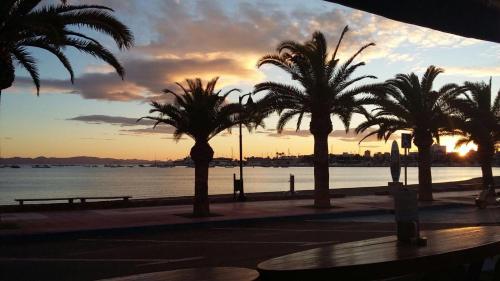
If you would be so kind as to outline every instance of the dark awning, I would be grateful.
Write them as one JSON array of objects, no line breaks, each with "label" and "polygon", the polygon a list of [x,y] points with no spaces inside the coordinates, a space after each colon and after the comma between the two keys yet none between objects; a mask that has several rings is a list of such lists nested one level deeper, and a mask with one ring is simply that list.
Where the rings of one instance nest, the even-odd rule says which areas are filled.
[{"label": "dark awning", "polygon": [[437,30],[462,36],[500,43],[500,0],[325,0],[371,13],[402,22],[413,24]]}]

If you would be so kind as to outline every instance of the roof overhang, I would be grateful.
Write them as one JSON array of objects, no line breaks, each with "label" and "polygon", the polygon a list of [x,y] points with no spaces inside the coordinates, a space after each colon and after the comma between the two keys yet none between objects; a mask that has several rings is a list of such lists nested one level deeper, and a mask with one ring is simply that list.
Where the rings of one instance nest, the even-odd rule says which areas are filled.
[{"label": "roof overhang", "polygon": [[437,30],[444,32],[493,42],[500,43],[500,0],[325,0],[327,1],[337,3],[345,6],[375,14],[391,19],[406,23],[413,24]]}]

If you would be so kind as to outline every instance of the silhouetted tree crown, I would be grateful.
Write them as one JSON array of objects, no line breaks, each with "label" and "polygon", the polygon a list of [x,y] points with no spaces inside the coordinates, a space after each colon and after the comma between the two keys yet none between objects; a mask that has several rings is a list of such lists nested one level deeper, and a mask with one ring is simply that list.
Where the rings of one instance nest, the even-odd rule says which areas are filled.
[{"label": "silhouetted tree crown", "polygon": [[375,106],[370,115],[364,115],[368,118],[355,129],[358,134],[373,126],[379,127],[365,136],[364,139],[372,135],[376,135],[378,139],[388,140],[393,133],[400,130],[412,131],[414,141],[417,146],[422,143],[427,145],[431,145],[434,139],[439,140],[440,135],[445,129],[451,127],[449,115],[444,111],[446,98],[459,90],[458,84],[446,84],[438,90],[433,90],[433,85],[435,78],[444,70],[430,65],[420,80],[416,74],[398,74],[392,79],[385,81],[386,85],[382,91],[374,91],[361,99],[360,103],[367,105]]},{"label": "silhouetted tree crown", "polygon": [[[294,41],[285,41],[280,43],[276,49],[278,53],[266,55],[259,60],[258,67],[267,64],[274,65],[290,74],[292,79],[298,81],[302,87],[275,82],[268,82],[260,83],[255,86],[255,92],[267,92],[266,96],[257,103],[265,116],[277,111],[281,115],[277,126],[278,131],[282,131],[284,127],[293,117],[298,117],[295,129],[299,130],[304,116],[309,114],[325,116],[329,120],[329,115],[337,115],[343,123],[346,130],[348,130],[352,114],[357,111],[356,95],[361,93],[375,90],[378,85],[365,85],[354,87],[355,83],[365,79],[375,79],[374,75],[367,75],[352,77],[356,69],[366,64],[362,62],[353,64],[355,58],[367,48],[376,44],[370,43],[363,46],[342,64],[337,57],[337,54],[343,38],[348,29],[346,25],[331,56],[328,52],[326,39],[321,32],[313,32],[312,39],[302,44]],[[320,129],[313,126],[310,131],[314,134],[315,130]],[[327,130],[331,125],[323,129]]]},{"label": "silhouetted tree crown", "polygon": [[133,44],[134,39],[130,30],[112,15],[113,10],[109,7],[98,5],[74,5],[68,4],[50,5],[40,6],[42,0],[6,0],[0,2],[0,91],[11,86],[15,78],[15,72],[14,61],[27,70],[35,85],[38,93],[40,88],[40,78],[36,60],[30,52],[30,48],[39,48],[47,51],[56,56],[68,72],[73,83],[74,77],[74,72],[70,62],[64,53],[64,47],[72,47],[84,53],[89,54],[111,65],[123,79],[125,70],[112,53],[97,40],[79,30],[84,28],[108,35],[115,41],[119,49],[130,48]]},{"label": "silhouetted tree crown", "polygon": [[163,103],[152,100],[150,113],[158,113],[158,116],[147,116],[142,118],[156,121],[155,126],[162,123],[169,125],[175,128],[174,137],[177,141],[185,134],[197,141],[208,141],[219,133],[237,124],[241,121],[240,114],[243,109],[238,103],[227,103],[227,96],[238,89],[232,89],[224,93],[215,90],[215,88],[218,78],[211,79],[204,88],[201,78],[194,79],[186,79],[186,87],[180,83],[176,83],[181,90],[180,94],[169,89],[162,90],[165,94],[173,95],[173,103]]},{"label": "silhouetted tree crown", "polygon": [[456,93],[448,97],[446,101],[448,107],[454,119],[454,126],[451,134],[458,134],[464,137],[459,139],[456,144],[457,147],[472,142],[477,144],[486,141],[493,145],[500,141],[500,91],[493,100],[492,98],[491,79],[490,83],[478,82],[465,82],[462,91]]}]

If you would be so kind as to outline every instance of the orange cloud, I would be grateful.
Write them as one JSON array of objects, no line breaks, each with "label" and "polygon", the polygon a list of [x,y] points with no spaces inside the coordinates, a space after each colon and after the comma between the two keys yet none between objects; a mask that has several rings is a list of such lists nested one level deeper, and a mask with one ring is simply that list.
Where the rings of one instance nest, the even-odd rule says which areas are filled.
[{"label": "orange cloud", "polygon": [[[47,79],[42,81],[42,92],[56,92],[80,94],[83,98],[88,99],[119,101],[148,101],[153,98],[163,98],[157,95],[165,88],[174,88],[177,81],[182,82],[185,78],[198,77],[209,79],[221,75],[221,81],[219,87],[235,83],[244,77],[255,77],[255,72],[246,68],[235,60],[229,58],[209,59],[166,59],[139,59],[127,60],[123,63],[126,70],[126,76],[124,82],[114,73],[86,73],[76,79],[74,85],[65,80]],[[18,92],[26,88],[32,89],[32,83],[30,79],[18,76],[14,87],[6,92]]]},{"label": "orange cloud", "polygon": [[[365,136],[375,130],[373,129],[369,129],[364,133],[360,134],[356,134],[352,127],[347,133],[343,130],[335,130],[328,136],[331,138],[336,138],[342,141],[349,142],[359,142]],[[261,134],[265,134],[271,137],[286,138],[291,136],[302,137],[312,137],[310,131],[306,129],[296,131],[296,130],[285,129],[281,133],[277,133],[277,131],[273,129],[267,129],[263,130],[259,130],[255,132]],[[380,141],[375,136],[371,136],[367,138],[362,142],[376,142]],[[397,135],[392,135],[389,140],[397,139]]]},{"label": "orange cloud", "polygon": [[[154,11],[145,10],[144,14],[134,17],[140,7],[140,1],[96,0],[117,9],[117,15],[127,16],[134,33],[142,35],[146,27],[152,39],[143,42],[129,52],[122,54],[124,66],[127,72],[125,81],[121,81],[105,64],[91,64],[86,67],[84,74],[77,78],[75,85],[59,80],[42,80],[42,91],[76,93],[87,99],[119,101],[138,101],[161,97],[157,94],[163,89],[185,78],[199,77],[209,79],[215,76],[221,76],[219,86],[249,85],[261,81],[264,77],[263,73],[256,69],[255,64],[259,57],[267,53],[274,53],[276,45],[282,40],[292,40],[303,41],[310,38],[312,32],[319,30],[325,34],[331,48],[335,45],[343,27],[348,24],[351,30],[344,39],[340,52],[341,57],[350,56],[363,45],[370,42],[380,43],[362,54],[358,60],[367,60],[383,58],[393,61],[413,61],[417,55],[399,54],[396,49],[402,46],[412,46],[418,48],[467,46],[480,41],[460,37],[402,23],[328,3],[323,10],[313,10],[298,6],[285,9],[280,5],[266,2],[252,3],[245,2],[237,3],[232,12],[221,3],[216,1],[204,1],[194,2],[169,0],[156,2]],[[16,87],[27,86],[16,82]]]}]

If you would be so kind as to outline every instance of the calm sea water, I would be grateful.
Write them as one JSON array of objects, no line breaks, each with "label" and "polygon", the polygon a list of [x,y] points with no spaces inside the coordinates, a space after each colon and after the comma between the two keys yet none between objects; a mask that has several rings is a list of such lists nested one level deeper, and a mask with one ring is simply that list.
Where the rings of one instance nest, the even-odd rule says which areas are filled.
[{"label": "calm sea water", "polygon": [[[166,197],[192,195],[194,191],[194,169],[181,167],[169,168],[150,168],[132,167],[116,168],[56,167],[45,169],[39,169],[28,167],[17,169],[4,168],[0,170],[0,205],[15,204],[14,198],[32,198],[78,196],[109,196],[130,195],[135,198]],[[289,189],[289,174],[295,174],[295,190],[313,189],[313,167],[301,167],[279,168],[249,167],[244,170],[245,192],[285,191]],[[386,185],[390,178],[389,168],[383,167],[330,167],[330,187],[335,188],[349,188]],[[225,194],[232,193],[232,185],[233,173],[238,174],[238,168],[228,168],[217,167],[209,169],[209,194]],[[441,182],[468,179],[481,176],[480,167],[433,167],[433,182]],[[417,182],[417,169],[411,166],[408,170],[408,180],[410,184]],[[493,175],[500,175],[500,168],[494,168]]]}]

